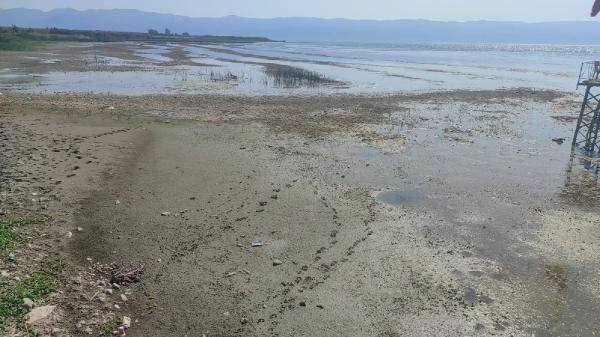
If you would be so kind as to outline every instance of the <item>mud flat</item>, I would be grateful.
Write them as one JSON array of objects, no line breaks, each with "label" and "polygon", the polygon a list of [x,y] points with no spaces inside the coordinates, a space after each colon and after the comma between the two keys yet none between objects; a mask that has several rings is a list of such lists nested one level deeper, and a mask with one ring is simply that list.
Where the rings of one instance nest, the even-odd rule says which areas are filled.
[{"label": "mud flat", "polygon": [[[598,264],[600,249],[597,181],[571,153],[568,145],[573,126],[567,119],[577,107],[576,98],[566,93],[520,89],[407,94],[242,97],[211,95],[170,95],[122,96],[84,94],[52,95],[6,93],[1,96],[3,147],[13,152],[3,160],[3,208],[11,212],[42,211],[56,219],[44,228],[26,227],[47,234],[46,254],[60,252],[72,265],[67,284],[45,301],[57,304],[61,314],[46,326],[61,325],[61,336],[103,332],[124,314],[134,319],[128,336],[432,336],[507,335],[592,336],[600,327],[595,317],[600,307]],[[90,297],[110,286],[94,266],[145,262],[143,281],[102,296],[102,303]],[[52,201],[30,202],[32,187]],[[557,137],[567,138],[562,146],[551,140]]]}]

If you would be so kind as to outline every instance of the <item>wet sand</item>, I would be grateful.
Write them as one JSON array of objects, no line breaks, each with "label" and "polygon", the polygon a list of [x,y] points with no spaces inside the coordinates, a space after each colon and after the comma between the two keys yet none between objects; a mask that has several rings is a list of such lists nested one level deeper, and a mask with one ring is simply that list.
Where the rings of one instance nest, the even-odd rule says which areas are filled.
[{"label": "wet sand", "polygon": [[[592,336],[600,328],[595,316],[600,308],[598,265],[600,239],[595,228],[599,221],[596,186],[575,158],[571,167],[569,146],[573,125],[563,119],[578,107],[574,97],[561,92],[518,90],[380,95],[333,95],[313,97],[241,97],[202,95],[133,97],[79,94],[59,96],[11,93],[2,96],[2,112],[26,132],[43,135],[58,129],[63,133],[90,125],[126,130],[127,147],[113,146],[117,141],[99,141],[112,151],[85,150],[109,165],[88,174],[99,182],[86,189],[60,192],[74,200],[74,207],[57,203],[56,210],[74,216],[64,224],[84,229],[65,243],[70,257],[84,269],[97,261],[107,264],[147,263],[143,282],[129,287],[128,301],[119,309],[104,303],[96,321],[75,301],[64,309],[70,335],[85,334],[76,324],[82,320],[95,331],[101,330],[101,322],[127,313],[136,321],[127,335],[136,336],[464,336],[487,335]],[[38,116],[39,121],[54,115],[51,129],[28,124],[23,116]],[[65,174],[67,167],[41,168],[37,175]],[[24,136],[10,145],[26,149],[30,141]],[[586,192],[586,199],[571,197],[578,189]],[[552,142],[554,137],[566,137],[563,146]]]}]

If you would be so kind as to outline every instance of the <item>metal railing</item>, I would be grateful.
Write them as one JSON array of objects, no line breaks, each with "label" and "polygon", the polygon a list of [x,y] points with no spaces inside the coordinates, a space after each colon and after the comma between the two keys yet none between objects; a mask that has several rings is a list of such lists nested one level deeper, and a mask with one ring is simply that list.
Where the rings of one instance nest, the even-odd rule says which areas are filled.
[{"label": "metal railing", "polygon": [[581,85],[585,85],[594,84],[600,85],[600,61],[590,61],[582,63],[581,67],[578,81],[577,88]]}]

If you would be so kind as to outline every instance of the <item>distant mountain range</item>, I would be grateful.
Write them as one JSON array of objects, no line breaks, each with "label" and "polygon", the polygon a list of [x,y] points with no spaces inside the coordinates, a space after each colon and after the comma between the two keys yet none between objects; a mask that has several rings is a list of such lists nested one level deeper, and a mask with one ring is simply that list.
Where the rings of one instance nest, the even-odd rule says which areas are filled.
[{"label": "distant mountain range", "polygon": [[464,22],[445,22],[421,20],[388,20],[384,21],[370,20],[329,19],[291,17],[287,18],[257,19],[232,16],[217,18],[195,18],[177,15],[119,9],[109,10],[88,10],[58,9],[47,12],[29,9],[0,9],[0,27],[13,25],[37,28],[54,27],[72,29],[85,29],[140,32],[144,32],[151,28],[163,31],[166,27],[175,33],[186,33],[202,35],[259,36],[277,40],[324,42],[421,43],[549,43],[572,44],[600,44],[600,22],[592,21],[533,23],[480,21]]}]

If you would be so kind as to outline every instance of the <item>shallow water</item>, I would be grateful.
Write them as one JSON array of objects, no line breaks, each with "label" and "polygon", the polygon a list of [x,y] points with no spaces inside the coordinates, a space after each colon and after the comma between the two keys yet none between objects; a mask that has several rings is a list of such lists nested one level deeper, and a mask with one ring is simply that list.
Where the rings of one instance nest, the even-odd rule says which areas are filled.
[{"label": "shallow water", "polygon": [[[165,54],[169,49],[178,45],[145,45],[136,50],[136,55],[147,59],[150,67],[144,71],[112,72],[62,72],[42,74],[32,74],[22,70],[19,75],[43,75],[43,80],[23,85],[22,81],[18,83],[0,84],[1,88],[17,89],[35,92],[48,92],[67,91],[124,94],[128,95],[171,92],[240,94],[249,95],[355,93],[375,93],[467,89],[490,89],[524,87],[570,91],[574,90],[581,62],[600,58],[600,46],[517,45],[457,44],[441,45],[415,44],[407,45],[291,43],[272,42],[268,43],[221,45],[188,45],[182,46],[193,60],[204,65],[163,66],[159,63],[171,60]],[[298,85],[283,85],[269,77],[264,68],[265,64],[293,67],[316,73],[326,78],[344,83],[344,85],[308,85],[303,81],[298,81]],[[127,64],[124,60],[112,57],[101,57],[104,63],[117,66]],[[215,80],[211,73],[231,74],[226,81]],[[139,66],[140,62],[129,62]],[[182,79],[188,83],[179,83]]]}]

